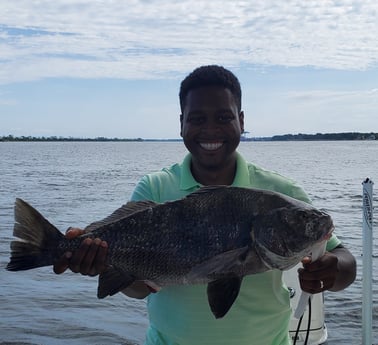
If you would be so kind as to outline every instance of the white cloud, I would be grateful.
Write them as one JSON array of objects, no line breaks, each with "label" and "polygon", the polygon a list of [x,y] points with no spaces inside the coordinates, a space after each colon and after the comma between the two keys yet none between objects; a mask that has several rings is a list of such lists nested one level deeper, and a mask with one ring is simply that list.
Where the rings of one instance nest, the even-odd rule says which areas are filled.
[{"label": "white cloud", "polygon": [[337,91],[329,90],[312,90],[312,91],[289,93],[287,99],[287,103],[291,113],[294,118],[289,124],[297,123],[300,125],[307,124],[306,131],[317,128],[322,132],[321,128],[328,128],[332,131],[336,131],[341,129],[344,131],[368,131],[375,130],[378,123],[376,117],[378,102],[378,94],[369,90]]},{"label": "white cloud", "polygon": [[83,0],[67,1],[60,0],[52,1],[3,0],[0,4],[0,65],[0,83],[5,83],[59,76],[86,78],[116,77],[123,78],[151,78],[185,72],[200,64],[219,63],[230,67],[248,64],[295,66],[313,66],[323,68],[365,70],[378,64],[378,3],[374,0],[327,0],[255,1],[223,1],[219,0],[201,1],[184,0],[176,2],[170,1],[141,1],[136,0],[107,2]]},{"label": "white cloud", "polygon": [[345,90],[345,86],[340,90],[332,89],[327,86],[323,89],[310,89],[307,85],[305,92],[303,87],[297,87],[302,91],[292,91],[276,90],[266,95],[260,95],[261,102],[257,99],[252,100],[246,99],[244,108],[246,117],[245,122],[246,128],[255,136],[268,136],[276,134],[297,133],[324,133],[358,131],[363,132],[377,131],[378,125],[377,111],[378,107],[378,94],[375,88],[363,89],[358,88]]},{"label": "white cloud", "polygon": [[289,92],[286,94],[288,99],[295,101],[296,103],[312,101],[313,102],[326,102],[343,101],[347,99],[353,102],[359,100],[374,102],[378,101],[378,89],[371,89],[369,90],[359,90],[345,91],[323,90],[317,90],[301,91]]}]

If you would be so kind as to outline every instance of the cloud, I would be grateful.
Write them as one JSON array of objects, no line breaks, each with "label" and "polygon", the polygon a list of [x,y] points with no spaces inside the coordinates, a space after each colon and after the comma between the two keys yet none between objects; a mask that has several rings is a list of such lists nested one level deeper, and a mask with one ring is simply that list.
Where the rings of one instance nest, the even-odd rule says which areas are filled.
[{"label": "cloud", "polygon": [[375,0],[356,1],[352,0],[305,1],[295,0],[280,2],[271,0],[254,2],[217,0],[201,1],[184,0],[176,2],[166,0],[156,1],[135,0],[106,2],[83,0],[68,1],[58,0],[54,1],[42,0],[37,2],[5,0],[0,3],[0,83],[8,83],[52,77],[151,79],[165,77],[186,72],[199,64],[217,63],[232,67],[251,65],[307,66],[347,70],[364,70],[376,67],[378,60],[378,25],[377,20],[378,6]]},{"label": "cloud", "polygon": [[315,131],[324,131],[325,126],[330,131],[345,131],[372,131],[377,128],[376,111],[378,104],[378,93],[368,90],[335,91],[333,90],[313,90],[301,92],[290,92],[286,94],[287,108],[290,109],[288,117],[292,117],[290,124],[297,124],[300,126],[305,126],[307,132],[319,128]]},{"label": "cloud", "polygon": [[298,91],[285,93],[288,100],[299,105],[304,104],[309,105],[309,103],[316,104],[347,103],[356,104],[354,105],[364,104],[366,108],[370,104],[376,107],[378,102],[378,89],[372,89],[368,90],[359,90],[345,91],[323,90]]}]

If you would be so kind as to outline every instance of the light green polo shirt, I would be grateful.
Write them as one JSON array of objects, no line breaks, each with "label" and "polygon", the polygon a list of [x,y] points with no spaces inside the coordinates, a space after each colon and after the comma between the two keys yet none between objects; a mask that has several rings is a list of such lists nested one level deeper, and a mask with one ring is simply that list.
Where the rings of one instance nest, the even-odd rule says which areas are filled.
[{"label": "light green polo shirt", "polygon": [[[288,329],[291,313],[289,295],[288,291],[282,282],[282,272],[278,270],[272,270],[267,272],[246,276],[243,280],[239,295],[228,313],[221,319],[215,319],[208,304],[207,299],[206,285],[188,285],[165,287],[157,293],[149,295],[147,303],[150,321],[150,326],[147,332],[145,345],[291,345]],[[151,200],[159,203],[181,198],[201,187],[191,174],[190,165],[192,160],[189,153],[181,164],[176,164],[161,171],[144,176],[136,187],[131,199],[135,201],[144,200]],[[241,155],[237,153],[237,170],[232,186],[265,189],[279,192],[304,201],[311,202],[305,192],[291,180],[284,177],[274,172],[268,171],[245,161]],[[327,245],[327,250],[331,250],[341,243],[336,236],[332,236]]]}]

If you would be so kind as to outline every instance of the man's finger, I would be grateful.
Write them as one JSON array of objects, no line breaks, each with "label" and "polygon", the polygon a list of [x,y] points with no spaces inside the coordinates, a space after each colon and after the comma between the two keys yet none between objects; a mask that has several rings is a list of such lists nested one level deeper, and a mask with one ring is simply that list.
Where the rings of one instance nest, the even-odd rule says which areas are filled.
[{"label": "man's finger", "polygon": [[97,258],[95,264],[95,269],[97,273],[99,273],[103,272],[106,268],[106,258],[108,249],[108,245],[106,241],[101,241],[97,253]]},{"label": "man's finger", "polygon": [[79,248],[73,252],[72,259],[71,257],[69,268],[75,273],[79,273],[80,271],[83,260],[87,254],[88,251],[92,244],[93,240],[89,238],[86,238],[81,244]]},{"label": "man's finger", "polygon": [[80,273],[84,275],[96,275],[95,271],[94,273],[93,267],[97,253],[101,243],[101,241],[98,237],[91,242],[91,243],[87,250],[85,255],[82,260],[80,269]]},{"label": "man's finger", "polygon": [[308,264],[312,262],[312,258],[309,256],[305,256],[301,261],[303,265],[304,265]]},{"label": "man's finger", "polygon": [[67,230],[65,235],[67,239],[72,239],[85,233],[85,231],[79,228],[77,228],[69,227]]},{"label": "man's finger", "polygon": [[69,261],[72,256],[72,253],[70,252],[66,252],[59,261],[54,264],[53,269],[54,273],[59,274],[63,273],[64,272],[68,269],[69,265]]}]

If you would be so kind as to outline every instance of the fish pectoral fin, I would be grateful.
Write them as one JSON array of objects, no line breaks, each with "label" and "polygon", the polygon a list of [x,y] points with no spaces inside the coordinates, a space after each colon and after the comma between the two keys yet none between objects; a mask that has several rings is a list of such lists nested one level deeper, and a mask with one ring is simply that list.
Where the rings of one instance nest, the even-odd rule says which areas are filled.
[{"label": "fish pectoral fin", "polygon": [[136,280],[134,276],[127,274],[121,272],[113,268],[110,268],[105,271],[99,275],[99,281],[98,286],[97,297],[100,299],[104,298],[108,296],[111,296],[126,288],[130,285]]},{"label": "fish pectoral fin", "polygon": [[222,274],[233,273],[242,271],[242,267],[245,263],[245,261],[248,256],[250,250],[251,249],[247,246],[221,253],[205,261],[194,266],[188,274],[188,280],[196,280],[200,278],[206,277],[211,279],[215,279]]},{"label": "fish pectoral fin", "polygon": [[238,296],[242,280],[242,278],[234,276],[234,277],[223,278],[210,282],[207,287],[208,302],[212,312],[217,319],[223,317],[229,310]]}]

